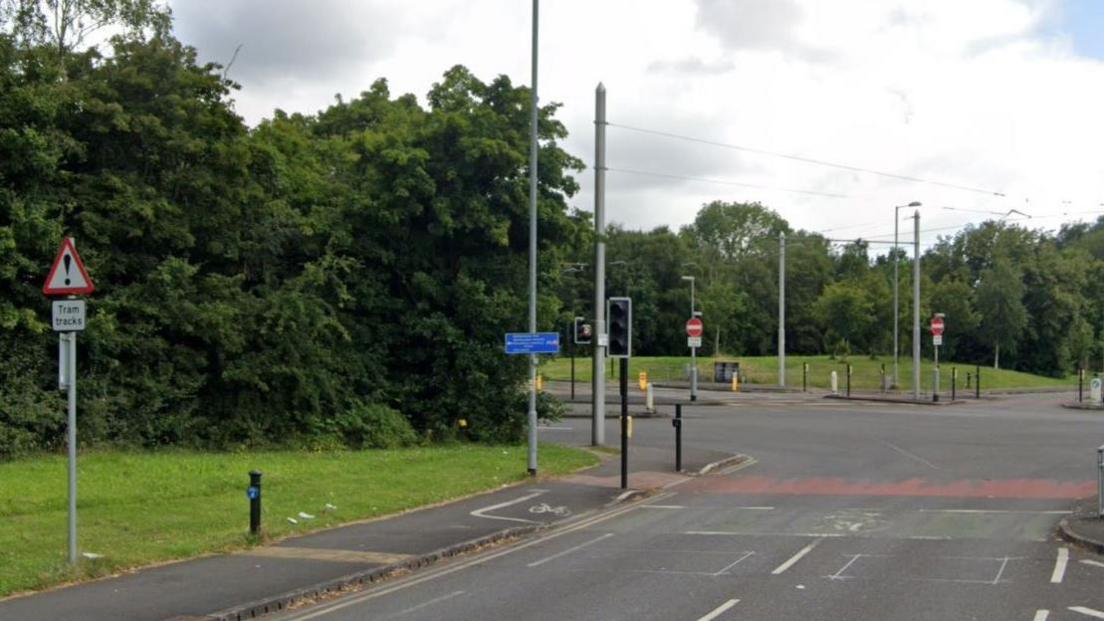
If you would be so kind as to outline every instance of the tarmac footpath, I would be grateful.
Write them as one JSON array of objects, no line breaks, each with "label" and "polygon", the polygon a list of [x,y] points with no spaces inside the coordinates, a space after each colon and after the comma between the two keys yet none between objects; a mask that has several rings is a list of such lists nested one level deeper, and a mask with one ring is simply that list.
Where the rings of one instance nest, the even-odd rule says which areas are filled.
[{"label": "tarmac footpath", "polygon": [[[326,530],[235,553],[205,557],[132,571],[121,575],[42,592],[0,600],[0,620],[100,621],[115,620],[248,620],[284,610],[294,603],[377,583],[464,555],[570,524],[690,479],[694,474],[672,472],[666,451],[634,450],[629,491],[619,489],[619,460],[614,456],[598,466],[573,475],[512,486],[441,505]],[[713,452],[687,456],[687,469],[692,472],[716,470],[718,464],[733,463],[733,456]]]}]

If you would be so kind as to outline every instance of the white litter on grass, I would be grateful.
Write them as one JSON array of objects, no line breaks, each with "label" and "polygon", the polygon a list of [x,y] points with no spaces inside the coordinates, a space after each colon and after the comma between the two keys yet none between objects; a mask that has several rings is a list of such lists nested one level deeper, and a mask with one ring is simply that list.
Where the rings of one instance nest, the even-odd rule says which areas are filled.
[{"label": "white litter on grass", "polygon": [[302,511],[298,513],[298,517],[305,520],[315,519],[316,516],[306,513]]},{"label": "white litter on grass", "polygon": [[94,560],[103,558],[103,555],[101,554],[89,552],[85,552],[81,554],[85,559]]},{"label": "white litter on grass", "polygon": [[334,511],[338,508],[336,506],[329,503],[326,503],[324,508],[328,511]]},{"label": "white litter on grass", "polygon": [[298,520],[294,519],[296,518],[288,517],[287,520],[290,524],[298,524]]}]

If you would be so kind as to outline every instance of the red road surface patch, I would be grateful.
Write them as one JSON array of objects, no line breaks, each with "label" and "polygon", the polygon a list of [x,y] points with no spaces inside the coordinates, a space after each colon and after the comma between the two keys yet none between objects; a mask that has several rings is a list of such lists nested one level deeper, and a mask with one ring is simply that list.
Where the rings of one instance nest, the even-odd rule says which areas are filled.
[{"label": "red road surface patch", "polygon": [[1036,479],[982,480],[963,480],[947,482],[933,482],[920,478],[887,482],[859,481],[837,478],[778,479],[764,476],[745,476],[736,478],[703,478],[691,482],[682,490],[729,494],[772,495],[882,496],[1041,499],[1075,499],[1093,496],[1096,491],[1096,481],[1061,481]]}]

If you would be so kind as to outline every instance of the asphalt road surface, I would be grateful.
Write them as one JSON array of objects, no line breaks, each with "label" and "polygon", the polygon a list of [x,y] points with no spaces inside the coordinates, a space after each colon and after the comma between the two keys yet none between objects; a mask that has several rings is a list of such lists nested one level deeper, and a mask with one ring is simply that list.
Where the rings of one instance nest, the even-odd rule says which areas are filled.
[{"label": "asphalt road surface", "polygon": [[[742,452],[755,460],[731,471],[692,479],[638,504],[628,505],[541,537],[457,561],[366,591],[284,615],[287,620],[571,619],[754,620],[1010,620],[1045,621],[1104,619],[1104,559],[1056,541],[1053,528],[1075,499],[1095,494],[1095,448],[1104,441],[1104,422],[1099,414],[1060,409],[1058,394],[942,407],[846,403],[789,395],[739,399],[730,405],[686,408],[685,449]],[[669,419],[637,420],[633,446],[671,447],[673,435]],[[541,433],[546,440],[584,444],[589,438],[589,420],[568,419]],[[606,435],[611,442],[617,437],[612,420]]]}]

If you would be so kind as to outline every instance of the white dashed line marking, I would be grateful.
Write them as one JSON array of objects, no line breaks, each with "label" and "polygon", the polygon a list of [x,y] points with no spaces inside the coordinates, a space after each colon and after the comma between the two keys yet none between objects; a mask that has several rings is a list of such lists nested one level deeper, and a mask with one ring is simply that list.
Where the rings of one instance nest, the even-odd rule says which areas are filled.
[{"label": "white dashed line marking", "polygon": [[1051,583],[1056,584],[1061,583],[1064,577],[1069,558],[1069,549],[1064,547],[1058,549],[1055,566],[1050,581]]}]

